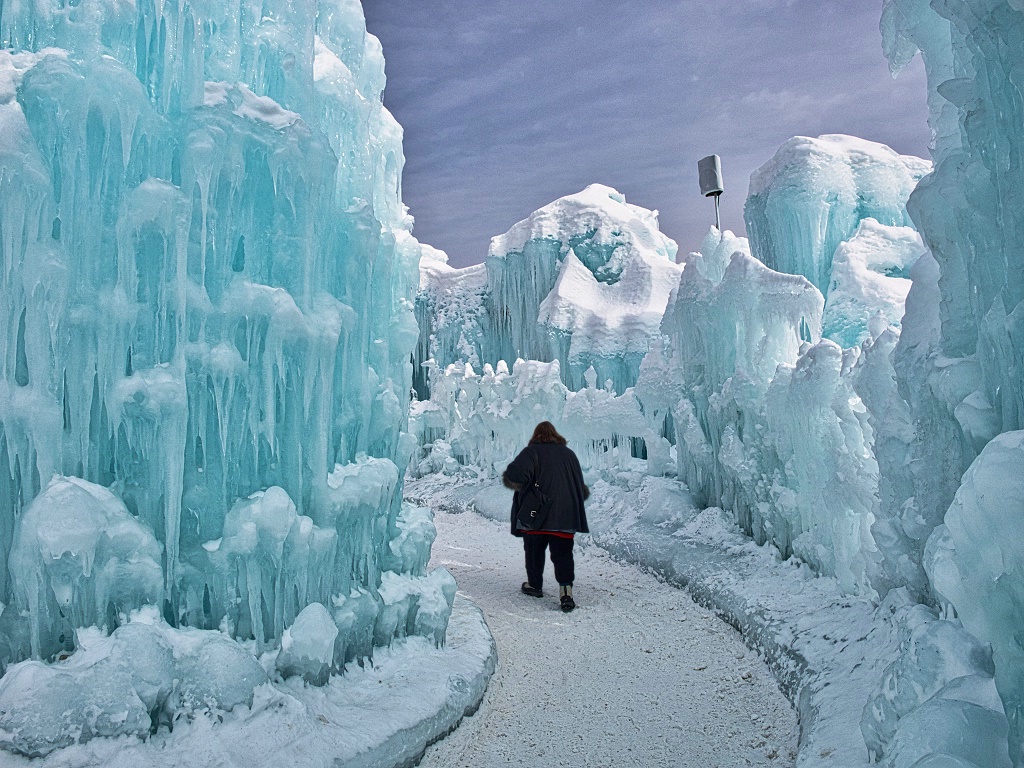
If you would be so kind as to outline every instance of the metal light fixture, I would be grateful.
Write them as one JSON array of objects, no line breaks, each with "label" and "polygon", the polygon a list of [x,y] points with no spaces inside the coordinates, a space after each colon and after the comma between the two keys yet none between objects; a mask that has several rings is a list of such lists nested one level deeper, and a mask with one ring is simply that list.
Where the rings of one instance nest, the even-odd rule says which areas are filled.
[{"label": "metal light fixture", "polygon": [[724,190],[724,184],[722,175],[721,158],[717,155],[711,155],[698,161],[699,180],[701,193],[706,197],[714,197],[715,201],[716,229],[721,230],[720,213],[720,203],[719,199]]}]

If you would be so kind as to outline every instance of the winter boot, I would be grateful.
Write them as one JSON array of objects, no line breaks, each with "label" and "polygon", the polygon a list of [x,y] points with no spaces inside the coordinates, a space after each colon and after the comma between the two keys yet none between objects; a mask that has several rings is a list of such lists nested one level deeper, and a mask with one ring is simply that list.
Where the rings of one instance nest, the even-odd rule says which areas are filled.
[{"label": "winter boot", "polygon": [[572,584],[568,585],[560,585],[560,600],[561,610],[564,612],[570,612],[575,609],[576,605],[572,596]]},{"label": "winter boot", "polygon": [[543,597],[543,593],[540,588],[533,587],[527,582],[523,582],[521,588],[522,593],[530,596],[539,598]]}]

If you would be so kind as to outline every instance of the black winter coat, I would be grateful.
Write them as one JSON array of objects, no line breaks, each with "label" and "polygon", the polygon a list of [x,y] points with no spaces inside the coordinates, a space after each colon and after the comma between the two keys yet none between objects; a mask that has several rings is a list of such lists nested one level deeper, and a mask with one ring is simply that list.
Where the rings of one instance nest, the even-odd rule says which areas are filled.
[{"label": "black winter coat", "polygon": [[[566,446],[556,443],[535,443],[527,446],[508,466],[503,475],[504,484],[515,491],[511,513],[511,533],[516,536],[523,535],[516,525],[521,499],[520,489],[536,481],[540,486],[540,490],[549,500],[547,516],[542,530],[589,533],[584,505],[584,501],[589,497],[589,490],[584,482],[581,466],[574,452]],[[534,472],[539,467],[538,477],[534,478]]]}]

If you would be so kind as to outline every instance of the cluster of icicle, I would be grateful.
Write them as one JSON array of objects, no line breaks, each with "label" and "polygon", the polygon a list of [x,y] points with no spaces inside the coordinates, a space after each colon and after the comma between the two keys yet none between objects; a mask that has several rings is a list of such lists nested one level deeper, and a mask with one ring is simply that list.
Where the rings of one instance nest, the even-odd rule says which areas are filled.
[{"label": "cluster of icicle", "polygon": [[[384,62],[379,42],[368,34],[358,0],[98,3],[3,2],[0,13],[0,69],[0,509],[0,647],[4,663],[71,650],[76,628],[94,625],[111,630],[142,604],[154,604],[170,625],[217,629],[262,644],[276,642],[306,606],[328,606],[341,630],[335,667],[414,625],[414,599],[399,619],[377,591],[388,570],[422,578],[425,556],[397,555],[394,546],[429,553],[429,527],[402,530],[401,480],[409,449],[403,438],[417,329],[412,309],[420,251],[401,201],[402,130],[383,106]],[[439,613],[428,635],[447,621]]]}]

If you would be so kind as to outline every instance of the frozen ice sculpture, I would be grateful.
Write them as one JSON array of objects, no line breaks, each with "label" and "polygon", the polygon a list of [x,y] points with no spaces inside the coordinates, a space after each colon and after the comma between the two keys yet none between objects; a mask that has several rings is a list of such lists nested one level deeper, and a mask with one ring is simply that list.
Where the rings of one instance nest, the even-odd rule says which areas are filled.
[{"label": "frozen ice sculpture", "polygon": [[[433,358],[440,371],[458,360],[477,366],[525,359],[559,361],[562,380],[573,391],[583,388],[585,371],[593,365],[600,381],[611,379],[618,393],[635,383],[641,360],[658,336],[660,321],[681,269],[674,261],[678,245],[659,231],[657,213],[628,203],[622,194],[609,187],[595,183],[580,192],[551,202],[491,241],[486,265],[455,271],[437,259],[424,261],[424,281],[416,309],[422,327],[417,366]],[[420,373],[416,386],[421,398],[429,393],[429,377]]]},{"label": "frozen ice sculpture", "polygon": [[[402,131],[381,103],[385,61],[356,0],[241,2],[2,2],[0,13],[0,84],[0,324],[0,603],[0,655],[6,664],[77,650],[76,669],[92,668],[75,631],[95,624],[118,642],[134,631],[125,617],[143,605],[155,606],[161,628],[222,629],[261,648],[277,643],[290,626],[291,669],[317,680],[407,628],[441,641],[452,597],[444,578],[423,573],[434,531],[430,521],[402,515],[401,478],[411,448],[404,431],[417,330],[413,311],[419,249],[401,201]],[[389,606],[391,635],[375,625],[385,603],[378,590],[388,569],[409,582],[402,608]],[[329,617],[338,636],[311,641],[309,627],[325,627]],[[134,710],[110,715],[147,728]],[[139,693],[143,715],[155,705]]]},{"label": "frozen ice sculpture", "polygon": [[885,226],[912,226],[906,211],[906,202],[917,183],[931,168],[930,163],[919,158],[900,155],[887,146],[850,136],[835,134],[816,138],[794,137],[785,143],[771,160],[752,174],[744,215],[753,255],[770,267],[781,272],[806,276],[822,293],[827,293],[831,275],[833,255],[840,243],[851,238],[862,220],[870,217]]}]

